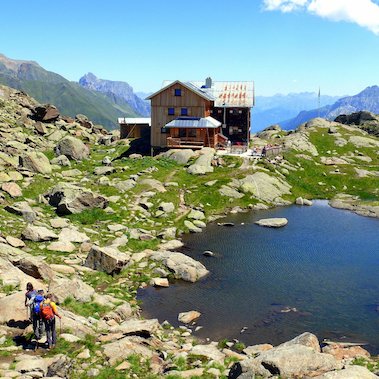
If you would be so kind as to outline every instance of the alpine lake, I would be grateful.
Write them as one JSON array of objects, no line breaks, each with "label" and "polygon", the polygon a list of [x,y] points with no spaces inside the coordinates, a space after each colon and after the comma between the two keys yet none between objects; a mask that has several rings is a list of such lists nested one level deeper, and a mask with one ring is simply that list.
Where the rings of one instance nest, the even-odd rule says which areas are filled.
[{"label": "alpine lake", "polygon": [[[315,201],[312,207],[291,206],[231,215],[217,221],[234,223],[234,227],[219,226],[216,222],[210,223],[202,233],[183,236],[184,247],[182,252],[203,263],[210,272],[208,276],[195,283],[175,281],[168,288],[147,287],[138,291],[138,299],[142,301],[143,314],[147,317],[157,317],[161,323],[166,320],[176,327],[181,324],[176,320],[180,312],[196,310],[202,314],[191,327],[194,331],[194,335],[201,339],[209,338],[216,341],[237,339],[247,345],[263,343],[279,344],[307,331],[316,334],[321,342],[325,339],[335,341],[364,343],[366,349],[375,354],[379,354],[379,219],[363,217],[350,212],[331,208],[326,201]],[[253,223],[260,218],[283,217],[288,218],[288,225],[278,229],[260,227]],[[202,254],[206,249],[214,252],[214,257],[207,257]],[[203,327],[195,332],[196,325]]]}]

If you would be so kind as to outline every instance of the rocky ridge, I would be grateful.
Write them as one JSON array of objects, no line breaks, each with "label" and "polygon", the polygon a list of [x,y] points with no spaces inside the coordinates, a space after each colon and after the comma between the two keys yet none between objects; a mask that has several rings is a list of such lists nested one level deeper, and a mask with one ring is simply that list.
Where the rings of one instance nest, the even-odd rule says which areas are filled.
[{"label": "rocky ridge", "polygon": [[126,82],[106,80],[97,78],[93,73],[87,73],[79,79],[79,83],[82,87],[99,92],[104,93],[107,97],[111,97],[116,104],[120,102],[125,102],[131,106],[134,111],[142,116],[150,116],[150,103],[142,99],[133,92],[133,88]]},{"label": "rocky ridge", "polygon": [[[302,126],[298,133],[273,137],[287,146],[281,155],[256,162],[252,159],[246,162],[244,170],[240,158],[217,155],[214,150],[169,152],[155,158],[135,156],[120,158],[128,146],[126,141],[118,141],[118,135],[93,125],[83,114],[72,119],[61,116],[58,109],[50,105],[41,105],[23,93],[0,86],[0,216],[0,352],[5,354],[0,363],[0,374],[4,377],[34,378],[41,377],[81,378],[122,375],[141,378],[180,377],[232,378],[253,376],[274,377],[346,377],[355,373],[368,378],[377,377],[365,368],[350,365],[354,359],[361,358],[375,366],[375,361],[363,348],[334,345],[321,348],[317,337],[307,333],[279,346],[263,345],[250,346],[241,351],[237,340],[226,345],[196,340],[194,336],[201,316],[178,328],[154,319],[142,320],[135,296],[137,289],[149,285],[167,287],[175,277],[192,282],[207,276],[207,268],[178,251],[181,246],[180,235],[185,232],[202,232],[207,223],[223,215],[225,211],[238,212],[248,208],[256,210],[293,203],[300,196],[299,204],[310,204],[308,198],[331,198],[343,192],[354,197],[355,204],[362,204],[357,185],[362,180],[356,169],[374,173],[378,160],[378,140],[353,126],[316,120]],[[31,328],[26,319],[23,291],[27,282],[54,293],[63,317],[62,330],[56,351],[47,352],[42,348],[30,355],[34,342],[28,338]],[[375,173],[364,178],[364,189],[376,197]],[[308,193],[299,186],[299,175],[304,182],[312,184]],[[338,157],[347,163],[335,160],[328,164],[321,157]],[[328,138],[327,149],[318,143],[320,138]]]}]

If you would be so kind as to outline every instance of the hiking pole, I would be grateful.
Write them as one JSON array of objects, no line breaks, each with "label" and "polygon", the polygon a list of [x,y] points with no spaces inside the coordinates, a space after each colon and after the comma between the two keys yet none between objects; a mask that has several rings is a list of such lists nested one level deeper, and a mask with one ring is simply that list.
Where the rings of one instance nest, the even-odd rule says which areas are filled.
[{"label": "hiking pole", "polygon": [[59,318],[60,322],[60,331],[59,335],[63,334],[62,333],[62,320],[63,319]]}]

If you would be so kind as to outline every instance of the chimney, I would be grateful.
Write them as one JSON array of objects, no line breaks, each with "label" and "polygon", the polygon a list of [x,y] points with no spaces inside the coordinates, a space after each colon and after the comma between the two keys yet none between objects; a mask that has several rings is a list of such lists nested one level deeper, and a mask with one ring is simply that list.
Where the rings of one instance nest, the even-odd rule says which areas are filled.
[{"label": "chimney", "polygon": [[212,81],[211,77],[207,77],[205,81],[205,87],[207,88],[211,88],[212,86]]}]

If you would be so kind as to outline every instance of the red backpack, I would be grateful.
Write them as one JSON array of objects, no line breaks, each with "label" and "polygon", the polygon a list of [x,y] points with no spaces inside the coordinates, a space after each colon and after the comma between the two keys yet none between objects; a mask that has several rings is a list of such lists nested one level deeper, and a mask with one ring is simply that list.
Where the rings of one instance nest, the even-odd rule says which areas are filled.
[{"label": "red backpack", "polygon": [[42,319],[46,320],[50,320],[54,318],[55,315],[51,306],[50,303],[48,303],[43,302],[40,306],[40,312]]}]

